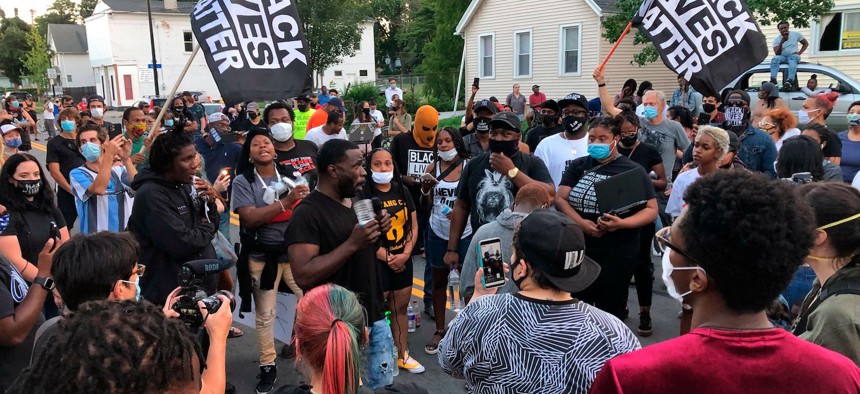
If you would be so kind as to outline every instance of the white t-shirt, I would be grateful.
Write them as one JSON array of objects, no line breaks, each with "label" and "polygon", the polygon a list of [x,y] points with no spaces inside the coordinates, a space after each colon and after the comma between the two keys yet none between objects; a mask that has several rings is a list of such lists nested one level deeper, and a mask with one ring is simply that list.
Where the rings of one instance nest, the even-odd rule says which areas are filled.
[{"label": "white t-shirt", "polygon": [[[385,118],[384,117],[381,111],[377,110],[371,110],[370,113],[371,117],[378,123],[384,123]],[[377,127],[375,127],[374,132],[374,138],[382,133],[381,128]]]},{"label": "white t-shirt", "polygon": [[43,117],[43,119],[48,119],[53,120],[55,119],[53,111],[54,109],[54,105],[52,102],[48,101],[44,106]]},{"label": "white t-shirt", "polygon": [[672,184],[672,189],[666,207],[665,212],[674,218],[680,215],[685,202],[683,198],[687,188],[697,179],[701,176],[699,172],[699,167],[679,174]]},{"label": "white t-shirt", "polygon": [[855,176],[852,182],[852,186],[857,189],[860,190],[860,172],[858,172]]},{"label": "white t-shirt", "polygon": [[385,91],[386,101],[386,107],[390,107],[392,104],[392,98],[396,93],[400,99],[404,99],[402,88],[401,90],[398,86],[393,89],[391,87],[387,87]]},{"label": "white t-shirt", "polygon": [[305,140],[314,142],[318,147],[322,147],[325,142],[334,139],[341,139],[346,140],[347,136],[345,131],[343,128],[336,134],[331,135],[327,135],[322,129],[323,125],[311,129],[306,133]]},{"label": "white t-shirt", "polygon": [[777,151],[778,152],[781,148],[782,145],[785,140],[792,137],[797,136],[801,134],[800,130],[796,128],[788,129],[785,133],[775,144]]},{"label": "white t-shirt", "polygon": [[534,155],[540,158],[544,163],[549,171],[554,183],[556,190],[562,179],[563,174],[569,163],[578,158],[587,156],[588,139],[587,135],[580,139],[576,140],[568,140],[563,137],[564,131],[545,138],[541,140],[536,149]]}]

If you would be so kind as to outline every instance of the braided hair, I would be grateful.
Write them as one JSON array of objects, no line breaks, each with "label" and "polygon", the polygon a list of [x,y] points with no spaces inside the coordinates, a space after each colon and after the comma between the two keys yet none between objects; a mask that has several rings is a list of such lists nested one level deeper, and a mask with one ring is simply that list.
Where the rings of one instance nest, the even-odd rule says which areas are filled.
[{"label": "braided hair", "polygon": [[[78,310],[59,322],[58,329],[50,344],[30,367],[26,368],[7,392],[15,394],[22,393],[74,393],[89,392],[134,394],[172,391],[183,385],[191,384],[204,368],[204,358],[201,350],[180,320],[166,318],[158,307],[146,301],[113,301],[102,300],[83,303]],[[199,371],[193,368],[195,356],[200,365]]]},{"label": "braided hair", "polygon": [[157,137],[152,144],[150,151],[150,167],[153,172],[159,175],[164,175],[169,171],[174,161],[185,147],[194,144],[189,134],[183,130],[184,126],[181,122],[177,122],[172,129]]}]

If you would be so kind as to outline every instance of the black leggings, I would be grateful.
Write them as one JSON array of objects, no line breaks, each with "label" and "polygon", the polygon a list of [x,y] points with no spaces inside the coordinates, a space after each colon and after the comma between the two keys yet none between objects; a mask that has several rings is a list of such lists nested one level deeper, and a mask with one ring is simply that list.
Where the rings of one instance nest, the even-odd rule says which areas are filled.
[{"label": "black leggings", "polygon": [[654,266],[651,257],[651,241],[654,235],[656,226],[653,222],[641,228],[640,229],[640,241],[638,257],[633,275],[635,280],[638,302],[640,307],[650,307],[652,304],[652,298],[654,275]]}]

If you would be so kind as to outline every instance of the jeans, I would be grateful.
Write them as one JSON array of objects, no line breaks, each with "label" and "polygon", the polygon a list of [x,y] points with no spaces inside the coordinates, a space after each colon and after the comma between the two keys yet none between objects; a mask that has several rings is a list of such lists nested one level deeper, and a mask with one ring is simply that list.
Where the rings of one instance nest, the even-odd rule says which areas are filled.
[{"label": "jeans", "polygon": [[373,323],[369,333],[369,339],[368,344],[363,352],[362,373],[363,384],[368,387],[374,389],[379,388],[393,383],[394,377],[398,375],[399,370],[396,364],[396,350],[390,328],[385,319]]},{"label": "jeans", "polygon": [[288,262],[279,262],[273,290],[259,290],[259,283],[266,262],[249,257],[249,273],[251,277],[256,313],[255,319],[258,345],[260,350],[260,365],[275,365],[276,355],[273,332],[274,323],[276,319],[277,298],[277,289],[282,277],[299,300],[303,294],[294,279]]},{"label": "jeans", "polygon": [[[795,304],[799,304],[806,296],[813,287],[813,282],[816,276],[813,270],[809,266],[801,265],[797,270],[788,286],[781,294],[787,301],[789,312]],[[796,315],[793,312],[791,316]]]},{"label": "jeans", "polygon": [[225,212],[221,213],[220,217],[219,226],[219,231],[229,242],[230,238],[230,213],[229,209],[226,209]]},{"label": "jeans", "polygon": [[780,64],[784,63],[788,63],[788,74],[787,79],[795,82],[796,76],[797,67],[800,60],[800,56],[796,54],[791,55],[774,55],[772,58],[770,68],[770,77],[772,80],[776,80]]}]

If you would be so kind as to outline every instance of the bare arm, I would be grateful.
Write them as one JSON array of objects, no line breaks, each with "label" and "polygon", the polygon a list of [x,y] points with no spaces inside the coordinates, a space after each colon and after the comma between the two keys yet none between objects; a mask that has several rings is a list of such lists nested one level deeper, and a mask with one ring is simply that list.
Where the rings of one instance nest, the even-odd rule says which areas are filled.
[{"label": "bare arm", "polygon": [[306,185],[300,185],[290,191],[288,195],[278,201],[266,206],[260,207],[245,206],[241,207],[236,210],[242,225],[249,228],[255,228],[267,223],[271,219],[283,212],[282,208],[291,209],[292,205],[302,197],[303,193],[307,193],[309,189]]},{"label": "bare arm", "polygon": [[668,183],[665,173],[665,167],[662,162],[651,167],[651,169],[657,175],[657,179],[652,179],[651,181],[653,186],[655,190],[661,191],[665,189]]},{"label": "bare arm", "polygon": [[[40,285],[37,284],[30,286],[27,294],[24,299],[15,310],[14,314],[0,319],[0,332],[5,334],[0,336],[0,346],[16,346],[21,344],[25,341],[33,327],[41,315],[41,310],[46,297],[50,294],[45,288]],[[38,271],[33,270],[34,276],[45,277],[51,277],[52,258],[55,240],[50,238],[39,255],[39,267]],[[5,238],[14,236],[5,236],[0,238]]]},{"label": "bare arm", "polygon": [[614,101],[605,85],[604,69],[596,68],[593,74],[593,77],[598,84],[598,90],[601,103],[604,111],[611,116],[615,116],[623,112],[614,105]]},{"label": "bare arm", "polygon": [[801,45],[801,49],[800,50],[797,54],[799,56],[803,54],[807,49],[809,47],[809,43],[807,39],[805,38],[800,41]]},{"label": "bare arm", "polygon": [[445,264],[451,266],[457,264],[459,258],[457,250],[458,250],[458,245],[464,231],[469,212],[471,207],[469,203],[460,198],[456,198],[454,205],[454,208],[451,214],[451,223],[449,229],[449,237],[447,249],[444,259]]},{"label": "bare arm", "polygon": [[6,235],[4,236],[0,236],[0,248],[3,252],[3,254],[18,271],[26,281],[31,282],[37,276],[37,267],[33,264],[24,259],[17,236],[13,235]]}]

